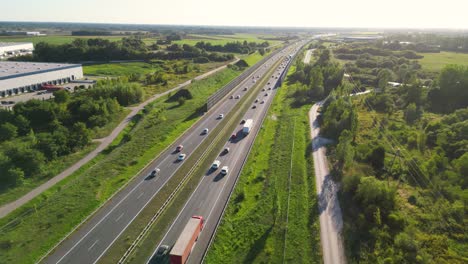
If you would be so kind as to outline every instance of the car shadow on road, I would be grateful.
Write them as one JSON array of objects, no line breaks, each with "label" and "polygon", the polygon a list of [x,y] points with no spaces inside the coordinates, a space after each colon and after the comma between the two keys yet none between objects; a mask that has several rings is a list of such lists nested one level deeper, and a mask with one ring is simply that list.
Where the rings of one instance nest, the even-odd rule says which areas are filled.
[{"label": "car shadow on road", "polygon": [[214,182],[217,182],[223,179],[225,175],[224,175],[220,173],[218,173],[213,179]]}]

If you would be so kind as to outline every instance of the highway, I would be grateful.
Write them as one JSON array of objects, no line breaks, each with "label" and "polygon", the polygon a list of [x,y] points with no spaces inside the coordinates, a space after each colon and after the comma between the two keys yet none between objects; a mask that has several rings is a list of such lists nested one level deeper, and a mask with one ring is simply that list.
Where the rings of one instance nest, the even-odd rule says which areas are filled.
[{"label": "highway", "polygon": [[346,263],[341,233],[343,224],[341,210],[337,196],[338,188],[336,184],[331,177],[329,170],[325,146],[328,140],[319,136],[320,130],[317,118],[318,114],[318,110],[323,104],[323,100],[313,105],[309,113],[310,128],[312,141],[313,155],[317,193],[319,198],[319,211],[320,233],[324,264],[342,264]]},{"label": "highway", "polygon": [[[234,109],[241,99],[225,99],[216,105],[189,129],[170,147],[164,151],[123,189],[72,234],[53,250],[53,252],[43,259],[43,263],[96,263],[146,206],[158,193],[182,165],[184,161],[176,162],[179,153],[174,151],[176,146],[180,144],[184,146],[182,153],[186,154],[189,160],[191,155],[207,136],[201,133],[203,129],[208,128],[211,132],[220,122],[218,114],[225,115]],[[262,76],[268,71],[270,67],[260,67],[233,90],[232,94],[244,95],[242,89],[246,87],[251,88],[254,84],[251,76]],[[152,179],[146,179],[149,174],[156,166],[161,170],[158,176]],[[265,63],[270,66],[284,55],[278,53]]]},{"label": "highway", "polygon": [[[148,259],[148,263],[156,263],[154,256],[159,246],[164,245],[173,246],[188,220],[195,215],[203,216],[205,220],[205,225],[186,263],[200,263],[216,229],[220,218],[238,177],[240,175],[244,162],[248,155],[251,146],[259,129],[261,128],[264,116],[266,115],[278,88],[275,88],[278,81],[277,77],[285,70],[286,62],[283,62],[274,72],[273,76],[269,76],[268,82],[262,88],[266,91],[260,91],[256,97],[260,101],[257,103],[253,103],[243,117],[244,120],[253,119],[253,124],[252,131],[247,135],[243,135],[242,130],[243,124],[239,124],[232,133],[237,135],[236,140],[228,139],[223,148],[229,147],[230,151],[226,154],[221,154],[215,159],[221,162],[220,168],[227,165],[229,169],[229,174],[223,176],[220,172],[221,169],[214,171],[208,168],[204,176],[172,224],[166,232],[163,238],[154,248],[152,256]],[[292,48],[284,54],[288,55],[297,52],[300,47],[298,43],[295,50]],[[251,107],[255,104],[256,108]],[[260,102],[264,99],[264,103]],[[219,150],[220,154],[222,149]]]}]

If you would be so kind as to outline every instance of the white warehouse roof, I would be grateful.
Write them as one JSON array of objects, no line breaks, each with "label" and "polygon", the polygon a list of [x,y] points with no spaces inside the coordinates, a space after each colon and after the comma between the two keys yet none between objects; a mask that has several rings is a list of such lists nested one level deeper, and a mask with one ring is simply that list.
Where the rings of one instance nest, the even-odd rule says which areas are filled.
[{"label": "white warehouse roof", "polygon": [[0,80],[8,79],[13,78],[35,74],[60,70],[68,69],[82,66],[80,64],[50,63],[26,62],[0,61]]}]

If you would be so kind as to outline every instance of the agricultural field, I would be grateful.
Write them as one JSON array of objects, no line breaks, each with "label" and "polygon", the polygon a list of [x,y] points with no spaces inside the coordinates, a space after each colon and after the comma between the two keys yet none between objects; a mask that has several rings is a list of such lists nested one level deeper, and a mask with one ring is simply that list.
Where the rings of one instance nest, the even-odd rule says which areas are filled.
[{"label": "agricultural field", "polygon": [[424,58],[418,60],[424,70],[435,72],[439,72],[445,65],[450,64],[455,64],[468,66],[468,53],[447,52],[443,51],[439,53],[420,53],[418,54],[424,56]]},{"label": "agricultural field", "polygon": [[[245,41],[252,42],[256,42],[260,43],[266,41],[266,40],[262,39],[263,35],[245,34],[235,34],[233,35],[193,35],[194,37],[193,39],[189,38],[177,41],[173,41],[173,43],[194,45],[198,42],[202,41],[209,42],[213,45],[224,45],[229,42],[233,42],[238,41],[242,42]],[[280,41],[271,40],[267,40],[271,46],[275,44],[280,43]],[[268,37],[273,37],[272,35]]]},{"label": "agricultural field", "polygon": [[280,88],[256,141],[231,199],[212,246],[206,258],[207,263],[321,263],[319,234],[318,212],[310,144],[307,114],[311,104],[293,108],[293,95],[298,85],[286,85]]}]

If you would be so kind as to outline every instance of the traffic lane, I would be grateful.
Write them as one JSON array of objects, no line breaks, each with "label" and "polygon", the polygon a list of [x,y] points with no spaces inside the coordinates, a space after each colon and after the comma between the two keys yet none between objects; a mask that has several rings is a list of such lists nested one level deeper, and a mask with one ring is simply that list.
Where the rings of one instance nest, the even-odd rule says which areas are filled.
[{"label": "traffic lane", "polygon": [[[99,224],[103,223],[106,218],[111,219],[118,213],[120,218],[123,215],[118,211],[114,212],[114,209],[120,204],[117,204],[98,221],[96,218],[92,220],[96,221],[95,225],[89,226],[88,232],[85,233],[85,237],[77,237],[74,244],[71,239],[71,249],[63,254],[67,254],[63,256],[58,260],[61,261],[66,260],[67,256],[72,254],[75,248],[77,252],[82,252],[85,248],[89,249],[90,247],[93,251],[97,251],[100,247],[105,245],[105,242],[110,241],[107,239],[99,239],[95,236],[89,235]],[[126,227],[133,218],[132,213],[128,211],[128,207],[136,209],[137,208],[133,202],[132,204],[124,207],[127,208],[124,219],[121,218],[122,227]],[[135,189],[139,187],[142,184],[140,183],[123,196],[124,200],[134,193],[137,195],[141,195],[138,193],[145,193],[143,192],[134,192]],[[197,126],[200,128],[207,125],[205,122],[214,122],[208,117],[202,122]],[[113,230],[117,229],[115,225],[110,224],[112,228],[110,232],[105,230],[100,232],[104,232],[107,236],[111,236]],[[142,173],[141,177],[146,177],[153,168],[154,167],[150,166]],[[241,85],[245,85],[248,84],[248,78],[236,89],[243,89]],[[224,104],[219,106],[222,110],[227,109],[229,104]],[[217,114],[211,111],[211,117],[217,116]],[[192,133],[187,135],[186,139],[193,137]],[[201,143],[199,140],[191,140],[188,142],[194,142]],[[257,70],[254,74],[259,74],[263,75],[264,72],[259,73]],[[196,128],[192,132],[196,135],[197,133]],[[233,108],[235,106],[236,102],[235,101],[232,105]],[[165,158],[167,160],[170,154],[169,153]],[[167,152],[175,154],[168,149]],[[147,192],[148,196],[152,192]],[[137,200],[141,197],[139,196],[135,199]],[[142,204],[144,200],[142,198],[141,202]],[[128,199],[133,201],[135,198],[131,199]],[[86,239],[85,243],[81,243]],[[90,256],[91,254],[86,255]],[[172,176],[171,174],[169,178]],[[119,201],[122,202],[123,200]],[[76,245],[81,244],[83,245]],[[49,259],[52,260],[53,258]]]},{"label": "traffic lane", "polygon": [[[191,253],[187,263],[200,263],[217,225],[217,220],[222,214],[224,206],[228,201],[230,193],[236,181],[236,178],[240,176],[241,171],[244,159],[248,152],[249,147],[255,139],[255,137],[250,135],[243,139],[245,141],[239,144],[238,151],[246,154],[242,157],[241,155],[231,163],[233,176],[229,178],[223,190],[220,190],[216,203],[210,210],[205,223],[204,229],[201,233],[198,240]],[[259,121],[263,114],[267,115],[267,108],[265,108],[261,115],[257,115],[254,113],[249,113],[254,115],[253,117],[258,119]],[[261,128],[261,123],[260,125],[253,128],[251,133],[254,134]]]},{"label": "traffic lane", "polygon": [[[161,245],[173,245],[179,236],[181,231],[188,220],[194,215],[201,215],[205,217],[207,223],[212,219],[210,215],[216,208],[220,197],[224,190],[226,185],[230,180],[232,185],[235,181],[236,177],[240,172],[244,158],[242,154],[247,152],[248,148],[254,139],[253,135],[260,127],[260,117],[264,114],[266,114],[267,108],[260,110],[249,108],[243,117],[246,119],[255,119],[251,134],[241,136],[243,125],[238,125],[232,133],[239,135],[239,139],[229,141],[225,146],[231,148],[228,154],[218,156],[216,159],[221,161],[220,168],[224,166],[228,166],[230,172],[226,175],[221,175],[219,169],[215,171],[208,170],[194,192],[186,203],[176,219],[166,233],[165,237],[156,249]],[[272,99],[267,99],[264,105],[268,105]],[[224,204],[222,203],[217,207],[222,208]],[[272,93],[272,98],[275,93]],[[268,85],[263,86],[267,87]]]}]

